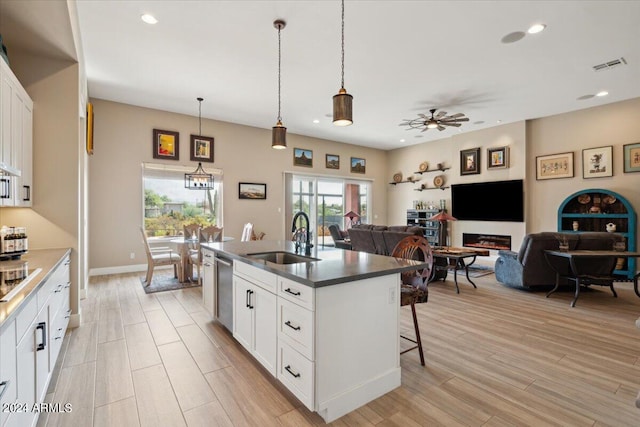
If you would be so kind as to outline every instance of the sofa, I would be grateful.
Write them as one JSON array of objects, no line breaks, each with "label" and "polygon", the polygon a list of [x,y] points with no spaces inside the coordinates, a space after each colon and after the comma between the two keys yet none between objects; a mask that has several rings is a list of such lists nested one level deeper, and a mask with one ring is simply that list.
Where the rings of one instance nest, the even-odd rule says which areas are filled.
[{"label": "sofa", "polygon": [[340,229],[338,225],[333,224],[328,227],[336,248],[347,249],[352,249],[351,244],[345,241],[345,238],[348,237],[348,233]]},{"label": "sofa", "polygon": [[[526,235],[518,252],[501,250],[495,264],[495,274],[497,281],[510,287],[534,290],[550,289],[555,285],[556,271],[549,265],[544,254],[544,250],[557,250],[562,239],[568,243],[569,250],[612,250],[614,242],[625,240],[620,234],[603,232],[562,233],[554,232],[541,232]],[[588,267],[595,273],[609,269],[608,265],[599,265],[597,262]],[[565,269],[567,274],[570,270],[568,259],[564,260],[565,265],[556,266],[556,268]]]},{"label": "sofa", "polygon": [[360,251],[389,256],[393,251],[399,241],[408,236],[413,235],[423,235],[423,231],[420,227],[410,226],[391,226],[364,224],[360,224],[352,227],[349,231],[349,235],[351,242],[352,250]]}]

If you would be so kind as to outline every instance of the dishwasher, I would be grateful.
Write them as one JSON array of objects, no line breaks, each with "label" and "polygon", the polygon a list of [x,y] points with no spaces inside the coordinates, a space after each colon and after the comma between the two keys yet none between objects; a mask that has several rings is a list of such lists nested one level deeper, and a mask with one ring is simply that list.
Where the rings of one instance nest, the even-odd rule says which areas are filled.
[{"label": "dishwasher", "polygon": [[233,291],[232,287],[233,277],[233,261],[217,253],[213,260],[215,264],[216,284],[216,303],[217,305],[216,310],[218,321],[224,325],[229,331],[233,332]]}]

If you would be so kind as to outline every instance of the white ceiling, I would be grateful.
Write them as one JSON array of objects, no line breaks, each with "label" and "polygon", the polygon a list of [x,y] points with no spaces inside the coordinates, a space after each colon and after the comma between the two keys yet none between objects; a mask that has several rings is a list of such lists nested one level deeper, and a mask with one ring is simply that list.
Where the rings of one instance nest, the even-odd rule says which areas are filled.
[{"label": "white ceiling", "polygon": [[[313,1],[79,1],[77,6],[91,97],[198,116],[197,96],[204,96],[203,117],[271,129],[277,117],[277,32],[272,22],[279,17],[288,23],[282,34],[282,118],[288,132],[385,149],[420,143],[491,126],[567,112],[640,96],[640,1],[345,1],[345,87],[354,97],[354,125],[342,128],[331,124],[332,97],[340,88],[340,2],[335,0]],[[412,119],[432,108],[464,113],[471,119],[459,129],[416,131],[397,126],[404,119]],[[540,22],[548,25],[545,31],[510,44],[500,43],[503,36]],[[592,66],[624,56],[628,64],[600,72],[593,71]],[[144,24],[139,16],[151,12],[160,22],[155,25]],[[609,96],[578,100],[581,96],[594,94],[607,89]]]}]

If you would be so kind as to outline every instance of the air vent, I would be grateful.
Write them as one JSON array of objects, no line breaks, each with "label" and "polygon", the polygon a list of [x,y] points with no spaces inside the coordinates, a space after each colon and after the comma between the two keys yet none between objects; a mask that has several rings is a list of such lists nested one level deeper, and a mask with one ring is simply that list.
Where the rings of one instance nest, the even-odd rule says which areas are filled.
[{"label": "air vent", "polygon": [[601,71],[610,69],[620,65],[625,65],[627,64],[626,60],[622,57],[618,59],[617,59],[593,66],[593,70],[596,71]]}]

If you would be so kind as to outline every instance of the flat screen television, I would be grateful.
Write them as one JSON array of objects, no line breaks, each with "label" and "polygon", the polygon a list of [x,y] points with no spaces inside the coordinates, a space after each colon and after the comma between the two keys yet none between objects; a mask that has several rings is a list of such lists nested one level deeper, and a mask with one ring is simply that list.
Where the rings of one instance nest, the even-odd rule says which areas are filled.
[{"label": "flat screen television", "polygon": [[459,220],[524,222],[524,193],[523,180],[510,180],[506,181],[487,182],[464,184],[455,184],[451,186],[452,202],[452,215]]}]

